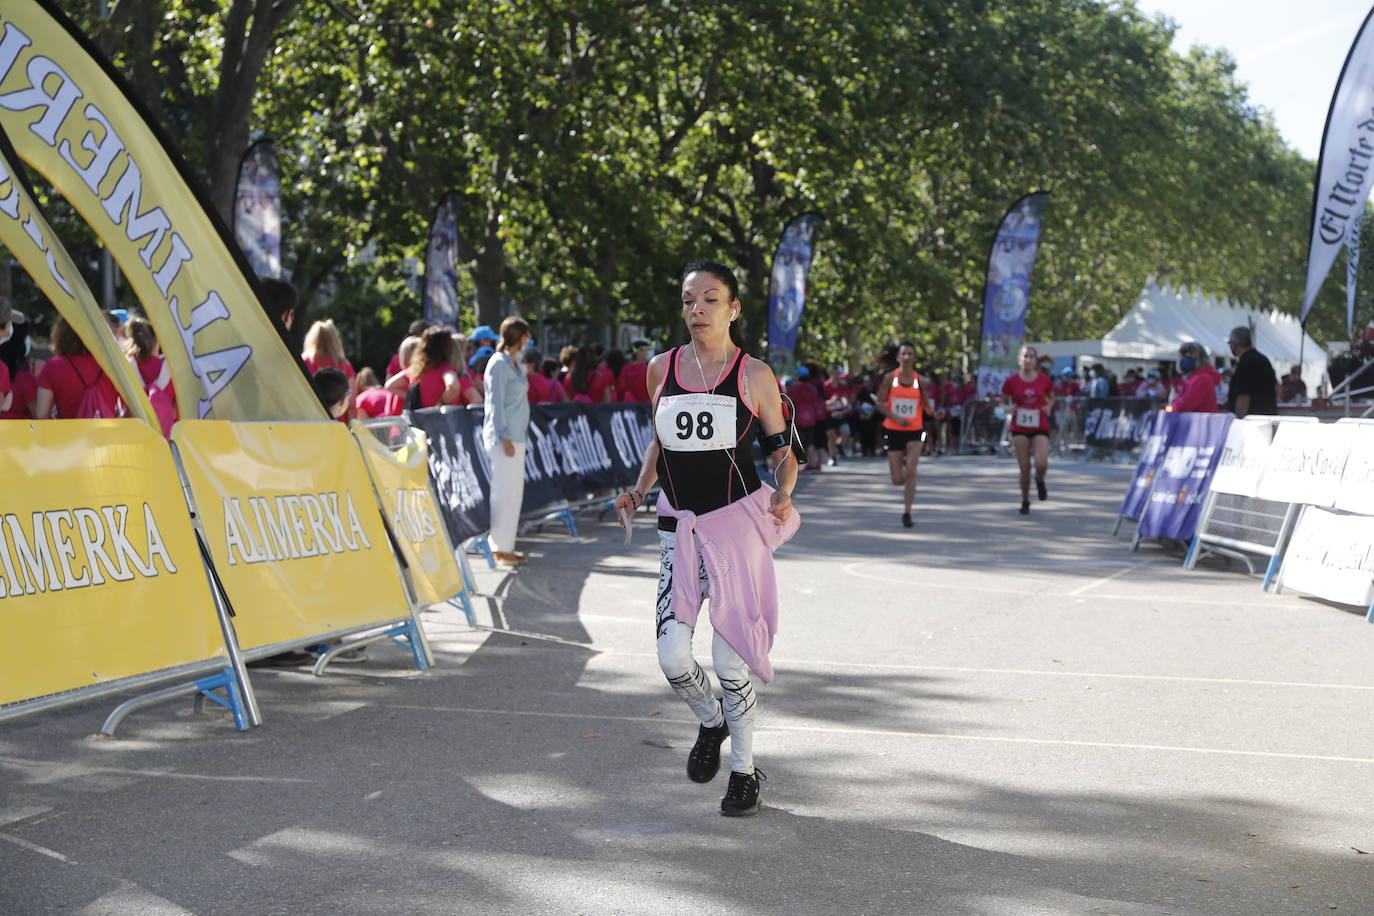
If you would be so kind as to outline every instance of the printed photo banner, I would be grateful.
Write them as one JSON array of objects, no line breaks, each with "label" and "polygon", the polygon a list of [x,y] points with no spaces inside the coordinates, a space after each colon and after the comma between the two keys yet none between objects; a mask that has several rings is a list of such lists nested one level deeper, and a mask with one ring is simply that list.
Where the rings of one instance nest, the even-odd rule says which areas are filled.
[{"label": "printed photo banner", "polygon": [[1361,515],[1349,515],[1309,506],[1302,513],[1282,560],[1281,586],[1340,603],[1367,607],[1374,599],[1374,518]]},{"label": "printed photo banner", "polygon": [[1273,436],[1274,417],[1246,417],[1235,421],[1229,428],[1224,446],[1210,485],[1211,491],[1252,498],[1258,496],[1260,480],[1268,459]]},{"label": "printed photo banner", "polygon": [[1258,497],[1281,502],[1328,507],[1334,506],[1341,487],[1346,462],[1356,428],[1348,424],[1327,424],[1279,420],[1257,491]]},{"label": "printed photo banner", "polygon": [[1091,448],[1129,452],[1144,441],[1155,427],[1155,420],[1160,404],[1145,398],[1090,398],[1085,402],[1083,425],[1086,445]]},{"label": "printed photo banner", "polygon": [[1164,448],[1149,497],[1140,517],[1139,534],[1144,537],[1186,540],[1193,538],[1210,480],[1224,445],[1232,414],[1166,413]]},{"label": "printed photo banner", "polygon": [[281,179],[279,162],[275,147],[270,139],[256,141],[246,152],[239,168],[234,214],[235,238],[256,276],[277,278],[281,277]]},{"label": "printed photo banner", "polygon": [[1374,160],[1374,27],[1372,10],[1362,24],[1351,47],[1332,97],[1324,132],[1315,185],[1304,297],[1299,319],[1305,325],[1311,307],[1342,246],[1346,243],[1351,223],[1362,214],[1372,185],[1371,164]]},{"label": "printed photo banner", "polygon": [[1169,415],[1161,410],[1154,413],[1149,432],[1142,446],[1139,460],[1124,502],[1119,512],[1120,516],[1130,519],[1138,519],[1142,513],[1163,454],[1166,434],[1166,420]]},{"label": "printed photo banner", "polygon": [[424,317],[430,324],[458,329],[460,305],[458,282],[458,237],[457,210],[460,200],[456,191],[444,195],[436,210],[430,230],[425,263],[423,305]]},{"label": "printed photo banner", "polygon": [[0,128],[0,243],[24,268],[39,288],[80,338],[115,387],[131,414],[154,426],[158,423],[141,381],[120,347],[97,301],[82,277],[75,263],[45,219],[25,182],[8,140]]},{"label": "printed photo banner", "polygon": [[1034,192],[1014,203],[1002,220],[990,250],[986,273],[978,381],[978,397],[999,396],[1004,381],[1018,369],[1018,353],[1023,341],[1034,264],[1038,250],[1043,212],[1048,199],[1047,192]]},{"label": "printed photo banner", "polygon": [[0,612],[4,621],[4,639],[0,641],[0,705],[227,656],[201,556],[167,443],[146,423],[117,420],[7,421],[0,459]]},{"label": "printed photo banner", "polygon": [[785,228],[776,249],[771,266],[768,302],[768,361],[778,374],[790,374],[797,364],[796,347],[807,296],[807,279],[814,254],[815,233],[824,220],[820,214],[809,213],[792,220]]},{"label": "printed photo banner", "polygon": [[155,329],[173,375],[180,413],[183,418],[256,419],[324,419],[323,410],[261,305],[250,269],[223,224],[193,189],[188,172],[108,62],[50,0],[6,0],[0,8],[0,122],[18,154],[64,196],[110,250]]}]

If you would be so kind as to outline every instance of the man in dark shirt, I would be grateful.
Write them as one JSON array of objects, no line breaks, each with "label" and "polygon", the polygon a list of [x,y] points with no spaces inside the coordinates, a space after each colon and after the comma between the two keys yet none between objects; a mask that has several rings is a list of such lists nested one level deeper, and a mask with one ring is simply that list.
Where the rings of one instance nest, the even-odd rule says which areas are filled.
[{"label": "man in dark shirt", "polygon": [[1229,390],[1227,408],[1239,419],[1252,414],[1277,415],[1277,376],[1268,358],[1254,348],[1251,328],[1241,325],[1231,331],[1228,342],[1237,362]]}]

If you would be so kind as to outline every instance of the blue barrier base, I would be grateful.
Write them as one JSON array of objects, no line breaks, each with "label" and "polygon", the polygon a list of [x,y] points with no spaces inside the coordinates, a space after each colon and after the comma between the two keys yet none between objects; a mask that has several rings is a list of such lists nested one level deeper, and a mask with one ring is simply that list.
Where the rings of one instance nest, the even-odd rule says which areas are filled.
[{"label": "blue barrier base", "polygon": [[[101,729],[100,734],[111,737],[125,718],[134,711],[169,698],[191,694],[195,695],[194,709],[197,713],[203,710],[204,700],[208,699],[230,710],[237,730],[244,731],[249,727],[247,710],[232,669],[227,666],[218,673],[191,683],[173,686],[135,697],[121,704],[109,715]],[[225,697],[214,692],[220,689],[225,690]]]}]

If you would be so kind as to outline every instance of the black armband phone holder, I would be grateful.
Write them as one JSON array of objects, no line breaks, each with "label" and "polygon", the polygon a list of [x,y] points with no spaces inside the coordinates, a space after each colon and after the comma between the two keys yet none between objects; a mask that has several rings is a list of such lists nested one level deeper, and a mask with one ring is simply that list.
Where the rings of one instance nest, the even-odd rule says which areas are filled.
[{"label": "black armband phone holder", "polygon": [[779,433],[768,435],[760,434],[759,439],[760,444],[765,455],[767,455],[779,449],[785,448],[788,444],[789,438],[786,432],[779,432]]}]

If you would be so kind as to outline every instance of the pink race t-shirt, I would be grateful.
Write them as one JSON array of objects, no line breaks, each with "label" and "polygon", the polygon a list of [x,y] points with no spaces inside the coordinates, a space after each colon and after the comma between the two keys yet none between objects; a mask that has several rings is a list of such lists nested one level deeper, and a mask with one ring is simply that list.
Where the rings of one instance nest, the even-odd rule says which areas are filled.
[{"label": "pink race t-shirt", "polygon": [[647,363],[629,363],[623,367],[620,374],[618,388],[620,400],[627,403],[650,403],[650,398],[647,386]]},{"label": "pink race t-shirt", "polygon": [[402,412],[403,404],[402,397],[384,388],[374,387],[361,391],[354,397],[353,402],[359,410],[365,411],[369,417],[380,417],[397,416]]},{"label": "pink race t-shirt", "polygon": [[356,372],[347,359],[337,360],[327,356],[317,356],[313,358],[303,358],[312,375],[321,368],[328,367],[338,369],[343,372],[348,379],[354,379]]},{"label": "pink race t-shirt", "polygon": [[1026,382],[1018,373],[1011,376],[1004,382],[1001,393],[1009,399],[1009,408],[1012,418],[1011,431],[1048,431],[1049,425],[1048,397],[1052,389],[1052,383],[1048,376],[1039,372],[1032,381]]},{"label": "pink race t-shirt", "polygon": [[[13,395],[10,406],[7,410],[0,412],[0,419],[27,419],[31,417],[30,407],[36,395],[37,387],[37,378],[26,369],[21,369],[11,377],[10,385]],[[2,362],[0,368],[5,368]],[[0,395],[0,401],[4,397]]]},{"label": "pink race t-shirt", "polygon": [[92,356],[87,354],[72,357],[56,356],[45,363],[38,378],[38,387],[52,392],[56,418],[73,418],[88,387],[99,386],[110,404],[116,403],[119,399],[117,390]]},{"label": "pink race t-shirt", "polygon": [[[451,364],[445,364],[426,370],[419,382],[421,408],[440,406],[443,393],[446,387],[444,380],[444,374],[450,372],[458,374],[456,369]],[[463,394],[469,389],[474,387],[470,378],[459,374],[459,383],[461,391],[459,399],[453,403],[460,404],[464,403]]]}]

